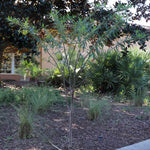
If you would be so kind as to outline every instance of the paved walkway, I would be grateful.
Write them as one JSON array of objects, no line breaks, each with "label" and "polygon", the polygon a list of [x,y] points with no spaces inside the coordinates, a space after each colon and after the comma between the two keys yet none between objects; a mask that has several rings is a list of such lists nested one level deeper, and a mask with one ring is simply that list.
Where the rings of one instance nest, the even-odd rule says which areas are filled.
[{"label": "paved walkway", "polygon": [[128,146],[118,149],[115,150],[150,150],[150,139],[149,139],[147,140],[146,140],[142,142],[138,143]]}]

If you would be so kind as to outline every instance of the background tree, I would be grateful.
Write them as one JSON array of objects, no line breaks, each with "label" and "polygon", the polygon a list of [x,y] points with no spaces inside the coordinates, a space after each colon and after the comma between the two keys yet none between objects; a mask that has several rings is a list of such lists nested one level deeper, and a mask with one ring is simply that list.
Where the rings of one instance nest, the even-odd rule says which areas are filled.
[{"label": "background tree", "polygon": [[[125,1],[123,2],[120,0],[118,1],[116,1],[114,5],[115,6],[119,5],[121,3],[125,5],[129,5],[133,7],[131,8],[135,8],[134,15],[131,11],[132,10],[127,10],[130,11],[130,16],[131,15],[133,20],[140,20],[142,17],[146,19],[147,23],[150,19],[150,1],[148,0],[126,0],[126,3]],[[100,3],[102,4],[106,4],[106,5],[111,1],[109,0],[94,0],[95,5],[96,4]]]},{"label": "background tree", "polygon": [[[97,4],[106,3],[105,5],[109,2],[107,1],[96,1],[95,4],[94,12],[94,16],[95,20],[97,20],[98,23],[102,23],[103,21],[103,27],[102,25],[100,30],[99,28],[99,35],[96,36],[98,36],[104,32],[107,32],[108,34],[107,35],[104,39],[106,41],[106,45],[108,46],[112,46],[114,41],[118,38],[123,37],[123,36],[126,37],[120,44],[119,42],[117,46],[121,46],[121,48],[123,51],[124,56],[127,55],[128,51],[127,50],[131,45],[137,43],[140,45],[140,49],[141,49],[145,50],[146,44],[146,40],[147,42],[150,38],[150,31],[139,25],[128,23],[128,20],[130,16],[134,15],[129,11],[130,5],[129,7],[127,3],[123,3],[120,1],[115,3],[114,5],[114,9],[110,8],[107,8],[102,6],[101,9],[96,9]],[[126,19],[125,24],[122,26],[121,27],[118,23],[117,25],[116,22],[119,18],[118,17],[120,16],[116,15],[116,13],[118,10],[122,16],[122,18]],[[138,6],[139,9],[137,9],[137,14],[135,14],[139,19],[138,14],[140,9],[140,6]],[[111,27],[113,32],[111,32],[109,34],[108,32],[106,31],[110,29]],[[131,4],[135,4],[134,5],[139,3],[139,1],[133,3],[130,1]],[[148,16],[143,14],[144,15],[147,20],[148,18]],[[115,28],[115,31],[113,31],[113,28]],[[132,19],[134,18],[133,16]]]},{"label": "background tree", "polygon": [[[47,26],[47,28],[51,28],[53,25],[53,23],[51,19],[47,14],[54,8],[58,10],[60,14],[64,15],[68,14],[72,15],[81,16],[83,17],[88,15],[90,12],[90,6],[87,1],[88,0],[75,0],[77,1],[69,0],[64,1],[62,0],[57,0],[53,1],[49,0],[42,1],[44,0],[23,0],[25,1],[17,0],[2,0],[0,3],[0,19],[1,23],[0,28],[0,57],[2,57],[2,53],[5,48],[10,45],[12,45],[18,48],[19,49],[26,48],[30,49],[32,53],[34,53],[39,50],[36,49],[37,43],[37,41],[30,36],[30,33],[24,33],[26,32],[21,33],[19,32],[19,28],[16,26],[12,28],[8,23],[7,19],[5,19],[9,16],[10,16],[21,19],[27,18],[31,25],[32,24],[40,29],[42,29],[42,24],[48,25]],[[105,17],[113,16],[113,13],[117,10],[108,9],[104,9],[104,6],[100,9],[95,11],[95,8],[91,8],[95,13],[95,19],[100,21],[101,20],[105,21]],[[133,26],[128,24],[125,26],[120,31],[116,31],[119,37],[124,31],[126,34],[130,33],[132,34],[134,39],[133,42],[139,40],[135,38],[135,30],[139,30],[142,32],[146,30],[142,28],[134,25]],[[147,13],[149,9],[148,5],[145,5],[146,1],[144,0],[142,2],[145,7],[142,8],[139,4],[138,6],[137,13],[137,17],[138,19],[138,14],[144,15],[144,17],[148,20],[149,15]],[[137,4],[141,3],[141,1],[136,1],[128,0],[134,7]],[[142,49],[145,45],[143,38],[139,43]],[[108,42],[114,40],[113,36],[108,37]],[[117,6],[121,4],[124,5],[126,4],[120,2],[115,4],[115,7],[119,7]],[[105,32],[107,29],[107,27],[101,28],[101,32]],[[102,3],[106,3],[109,1],[102,1]],[[111,26],[111,22],[109,22],[108,25]],[[95,4],[99,2],[97,1],[96,0]],[[140,11],[144,11],[141,14]],[[41,31],[41,35],[42,37],[42,33]]]}]

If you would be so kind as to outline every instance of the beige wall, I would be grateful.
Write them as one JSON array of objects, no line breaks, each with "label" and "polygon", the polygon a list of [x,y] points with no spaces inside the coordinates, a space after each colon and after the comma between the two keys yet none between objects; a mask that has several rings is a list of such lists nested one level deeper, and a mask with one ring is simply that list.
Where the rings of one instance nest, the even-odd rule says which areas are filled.
[{"label": "beige wall", "polygon": [[[48,63],[49,58],[50,58],[48,53],[46,52],[42,49],[42,68],[46,68],[50,69],[54,67],[49,61]],[[150,51],[150,41],[147,42],[147,48],[146,46],[147,51]],[[136,44],[132,46],[131,49],[134,48],[132,49],[139,47],[139,46],[140,45]],[[108,47],[105,49],[110,49]],[[49,52],[52,52],[50,49]],[[56,49],[55,51],[57,51]],[[54,62],[53,61],[53,63],[54,63]]]},{"label": "beige wall", "polygon": [[43,49],[42,51],[42,68],[51,68],[53,66],[49,63],[51,62],[48,62],[49,58],[48,52],[47,54]]},{"label": "beige wall", "polygon": [[[44,51],[43,47],[42,49],[42,68],[46,68],[50,69],[55,67],[56,66],[54,62],[50,56],[49,53],[53,55],[54,57],[54,52],[58,51],[56,50],[52,50],[50,47],[48,51],[49,52]],[[54,67],[54,65],[55,65],[55,66]]]}]

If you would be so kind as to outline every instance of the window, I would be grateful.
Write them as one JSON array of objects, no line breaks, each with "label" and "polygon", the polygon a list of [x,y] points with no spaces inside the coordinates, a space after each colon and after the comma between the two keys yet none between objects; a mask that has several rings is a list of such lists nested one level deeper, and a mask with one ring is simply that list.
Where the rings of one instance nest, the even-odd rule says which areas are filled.
[{"label": "window", "polygon": [[16,72],[14,70],[18,68],[20,65],[21,56],[13,53],[6,53],[3,55],[2,66],[0,70],[0,73],[10,73],[14,74]]}]

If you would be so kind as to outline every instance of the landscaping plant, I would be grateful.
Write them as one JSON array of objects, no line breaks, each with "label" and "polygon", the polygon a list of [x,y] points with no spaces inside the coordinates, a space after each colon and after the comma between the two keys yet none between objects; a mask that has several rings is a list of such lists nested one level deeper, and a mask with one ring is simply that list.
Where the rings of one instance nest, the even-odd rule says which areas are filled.
[{"label": "landscaping plant", "polygon": [[9,104],[14,103],[16,98],[15,91],[14,89],[6,88],[0,88],[0,103],[3,104]]},{"label": "landscaping plant", "polygon": [[60,98],[60,95],[58,93],[57,94],[53,88],[41,87],[35,87],[37,88],[32,88],[32,96],[31,94],[29,98],[28,96],[28,105],[32,110],[35,113],[42,112],[46,111],[49,107],[57,103],[57,102],[59,103],[60,101],[63,102]]},{"label": "landscaping plant", "polygon": [[109,118],[111,113],[110,114],[111,107],[109,103],[105,100],[98,100],[94,101],[90,100],[90,103],[88,113],[88,119],[91,120],[96,120],[98,119],[102,121],[107,120]]},{"label": "landscaping plant", "polygon": [[[149,61],[149,57],[150,53],[148,52],[142,52],[139,50],[134,49],[136,50],[129,50],[128,55],[124,56],[123,56],[121,52],[117,51],[110,51],[103,53],[102,53],[96,57],[95,62],[91,64],[89,71],[89,77],[96,92],[101,93],[111,92],[116,95],[120,99],[130,99],[134,101],[135,105],[140,105],[143,103],[145,92],[147,88],[149,79],[149,71],[148,67],[150,63]],[[137,98],[134,97],[136,96]]]},{"label": "landscaping plant", "polygon": [[29,110],[28,108],[24,107],[19,107],[21,108],[17,108],[19,119],[19,130],[18,128],[19,132],[19,137],[23,139],[29,138],[31,137],[32,127],[33,123],[32,114]]}]

